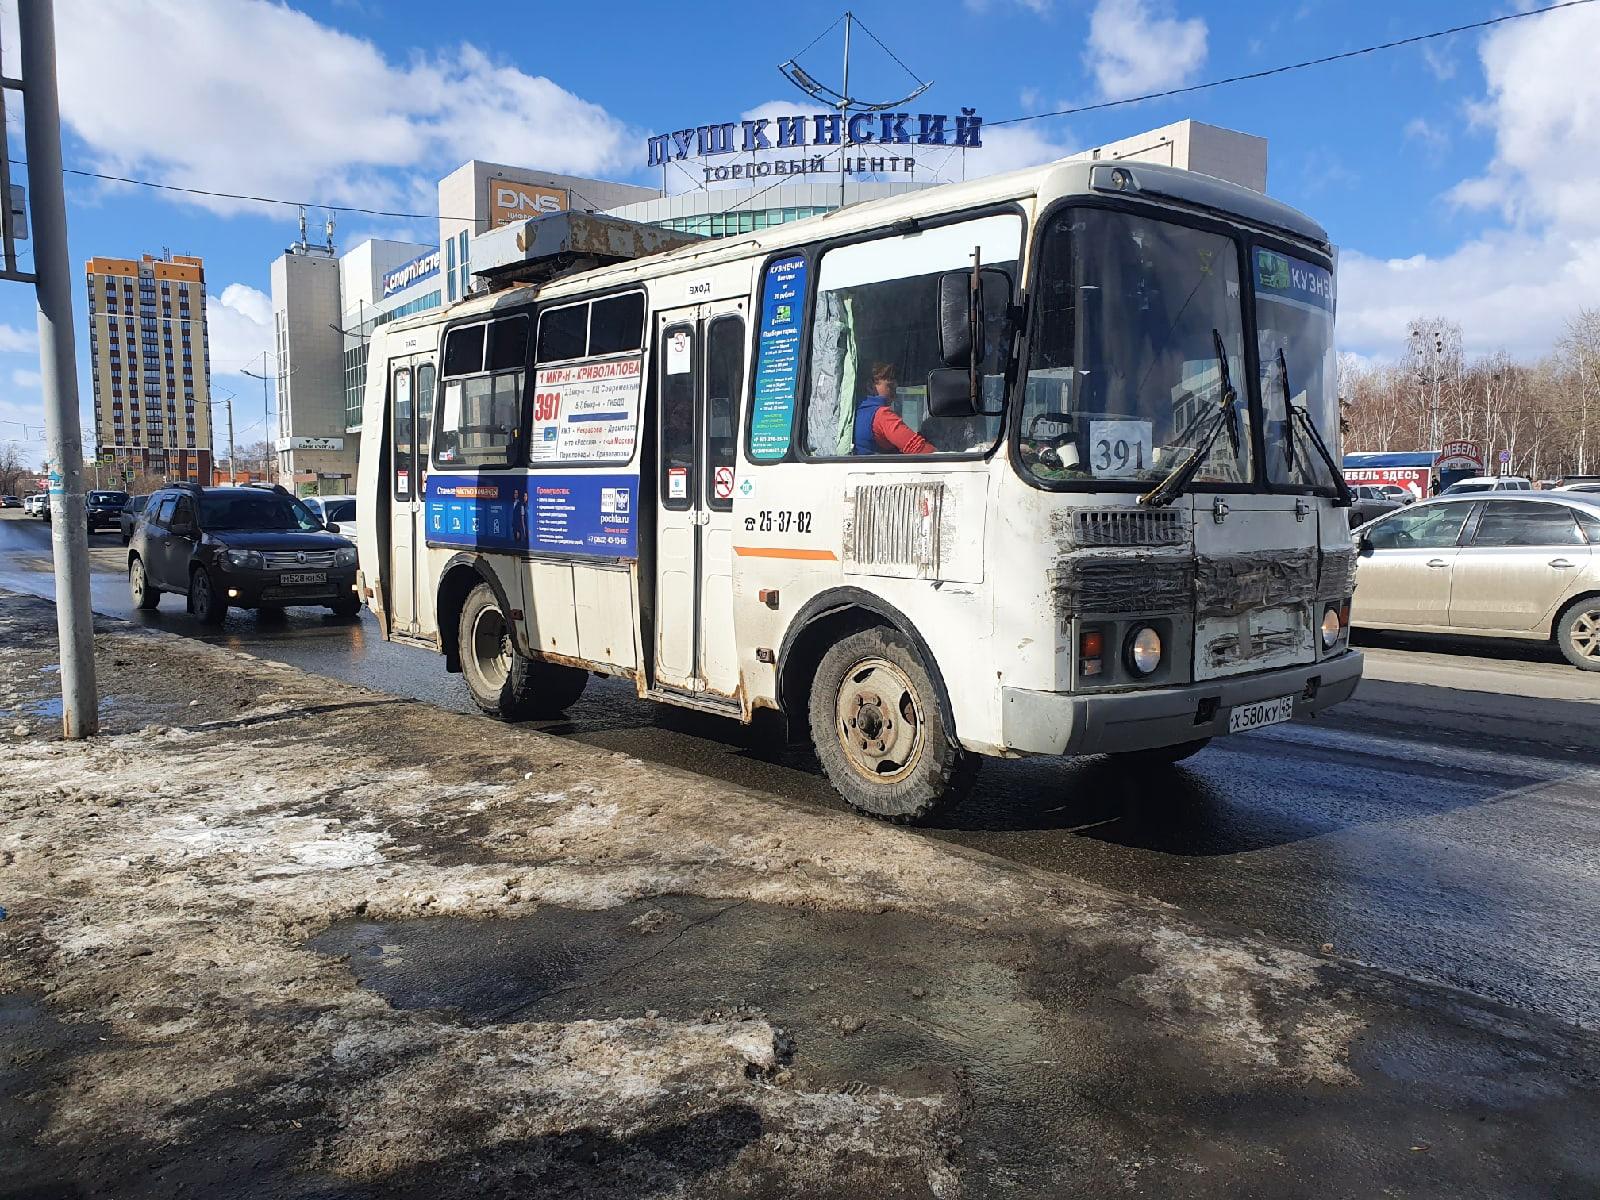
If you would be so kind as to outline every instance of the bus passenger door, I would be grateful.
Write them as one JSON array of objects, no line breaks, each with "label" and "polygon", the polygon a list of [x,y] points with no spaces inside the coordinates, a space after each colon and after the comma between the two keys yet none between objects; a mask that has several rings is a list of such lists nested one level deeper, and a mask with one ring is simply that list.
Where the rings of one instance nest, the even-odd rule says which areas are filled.
[{"label": "bus passenger door", "polygon": [[733,627],[732,510],[738,418],[746,343],[742,300],[657,313],[655,347],[657,362],[658,481],[655,675],[659,687],[730,700],[738,690],[738,666]]},{"label": "bus passenger door", "polygon": [[415,635],[422,632],[423,606],[430,602],[425,576],[425,528],[424,479],[431,448],[431,431],[435,368],[431,361],[413,358],[397,361],[390,369],[391,466],[389,488],[391,508],[389,576],[390,626],[396,632]]}]

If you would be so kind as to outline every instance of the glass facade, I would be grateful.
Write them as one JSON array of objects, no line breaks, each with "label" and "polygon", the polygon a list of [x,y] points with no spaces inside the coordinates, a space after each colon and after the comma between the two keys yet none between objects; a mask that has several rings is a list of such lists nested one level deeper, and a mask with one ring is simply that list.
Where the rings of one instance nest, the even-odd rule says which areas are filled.
[{"label": "glass facade", "polygon": [[376,315],[348,333],[343,354],[345,409],[345,424],[347,432],[359,432],[362,423],[363,396],[367,375],[367,365],[370,335],[377,327],[402,318],[440,307],[443,302],[442,294],[436,290],[413,299],[389,311]]},{"label": "glass facade", "polygon": [[793,207],[753,210],[735,210],[727,212],[668,218],[654,223],[663,227],[714,238],[748,233],[769,228],[792,221],[822,215],[833,210],[835,206],[797,206]]}]

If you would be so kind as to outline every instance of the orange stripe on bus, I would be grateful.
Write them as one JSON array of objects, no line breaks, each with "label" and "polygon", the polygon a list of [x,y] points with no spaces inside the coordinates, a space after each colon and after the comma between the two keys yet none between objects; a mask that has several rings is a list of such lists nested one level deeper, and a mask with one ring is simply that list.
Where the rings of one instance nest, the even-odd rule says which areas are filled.
[{"label": "orange stripe on bus", "polygon": [[837,554],[831,550],[821,549],[774,547],[734,546],[735,553],[740,556],[810,560],[837,560]]}]

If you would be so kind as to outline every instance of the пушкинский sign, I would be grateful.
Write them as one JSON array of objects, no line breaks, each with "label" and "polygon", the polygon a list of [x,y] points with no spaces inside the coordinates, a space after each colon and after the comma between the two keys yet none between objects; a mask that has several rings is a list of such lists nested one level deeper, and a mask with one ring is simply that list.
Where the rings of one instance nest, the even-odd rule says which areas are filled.
[{"label": "\u043f\u0443\u0448\u043a\u0438\u043d\u0441\u043a\u0438\u0439 sign", "polygon": [[[954,119],[944,114],[915,114],[894,112],[806,114],[711,124],[673,131],[648,138],[648,166],[662,166],[669,161],[763,151],[825,147],[830,149],[858,146],[940,145],[980,149],[982,118],[965,107]],[[769,159],[704,168],[706,180],[837,171],[841,167],[825,164],[821,154],[788,159]],[[844,172],[912,171],[915,160],[909,156],[844,158]]]}]

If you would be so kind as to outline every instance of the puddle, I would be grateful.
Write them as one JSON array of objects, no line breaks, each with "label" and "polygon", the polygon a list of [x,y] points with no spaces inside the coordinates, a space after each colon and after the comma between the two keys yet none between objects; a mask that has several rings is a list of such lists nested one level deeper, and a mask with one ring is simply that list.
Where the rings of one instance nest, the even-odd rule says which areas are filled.
[{"label": "puddle", "polygon": [[[1475,1195],[1492,1175],[1496,1194],[1552,1195],[1576,1180],[1600,1182],[1600,1155],[1586,1152],[1506,1163],[1494,1145],[1582,1145],[1600,1105],[1564,1080],[1510,1077],[1491,1108],[1481,1088],[1441,1087],[1410,1072],[1387,1073],[1381,1048],[1404,1040],[1430,1013],[1397,1010],[1371,1020],[1355,1054],[1358,1084],[1333,1086],[1275,1072],[1229,1046],[1239,1035],[1214,1021],[1202,994],[1194,1010],[1147,1008],[1139,990],[1152,971],[1151,950],[1116,935],[972,932],[897,913],[864,915],[670,896],[592,912],[549,907],[519,919],[436,918],[393,923],[350,921],[332,927],[309,944],[317,952],[342,956],[357,981],[398,1008],[443,1010],[466,1022],[565,1021],[658,1014],[679,1021],[746,1007],[792,1038],[794,1086],[817,1092],[885,1089],[905,1096],[944,1095],[965,1112],[961,1143],[950,1151],[973,1194],[1300,1194],[1282,1159],[1343,1173],[1355,1191],[1380,1191],[1398,1162],[1425,1173],[1410,1181],[1429,1195]],[[1467,1120],[1484,1136],[1449,1159],[1420,1165],[1410,1148]],[[1456,1044],[1433,1056],[1436,1072],[1494,1070],[1468,1050],[1485,1035],[1462,1028]],[[1282,1014],[1293,1037],[1311,1036],[1291,1002]],[[1254,1001],[1269,1010],[1283,1001],[1262,995]]]}]

